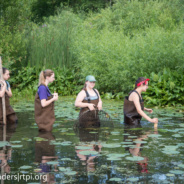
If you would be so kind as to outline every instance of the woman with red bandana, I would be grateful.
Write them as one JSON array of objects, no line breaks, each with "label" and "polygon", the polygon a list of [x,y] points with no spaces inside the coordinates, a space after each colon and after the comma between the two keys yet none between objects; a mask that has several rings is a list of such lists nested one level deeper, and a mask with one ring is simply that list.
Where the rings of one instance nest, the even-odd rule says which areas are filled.
[{"label": "woman with red bandana", "polygon": [[143,112],[146,111],[152,114],[153,110],[151,109],[145,108],[144,106],[144,102],[141,95],[142,92],[146,92],[146,91],[148,88],[148,81],[151,79],[147,79],[143,77],[141,77],[136,81],[134,90],[132,90],[129,94],[129,96],[126,96],[124,102],[124,123],[127,124],[132,125],[136,125],[140,124],[140,121],[142,117],[152,123],[155,123],[155,127],[157,126],[158,120],[159,119],[155,118],[152,119],[147,115]]}]

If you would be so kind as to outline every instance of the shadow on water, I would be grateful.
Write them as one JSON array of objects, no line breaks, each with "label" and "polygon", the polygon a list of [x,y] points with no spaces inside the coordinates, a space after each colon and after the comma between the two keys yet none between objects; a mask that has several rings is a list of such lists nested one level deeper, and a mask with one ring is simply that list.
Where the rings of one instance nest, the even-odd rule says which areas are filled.
[{"label": "shadow on water", "polygon": [[[26,111],[17,113],[19,121],[18,126],[7,126],[6,133],[6,143],[0,142],[0,156],[1,172],[8,174],[11,176],[19,174],[21,175],[32,176],[32,178],[28,178],[27,182],[22,179],[18,182],[13,179],[0,182],[8,184],[13,183],[73,183],[78,184],[95,183],[129,183],[133,182],[148,183],[182,183],[184,180],[184,137],[184,122],[183,113],[173,112],[166,112],[166,110],[159,110],[156,112],[159,116],[161,120],[157,130],[153,130],[153,125],[143,121],[140,126],[136,127],[124,126],[121,120],[113,121],[101,121],[101,127],[98,128],[72,129],[75,122],[73,119],[77,119],[78,111],[75,117],[70,118],[68,107],[64,107],[68,113],[67,118],[58,111],[56,122],[55,121],[53,132],[46,132],[39,133],[35,123],[33,111],[30,106],[30,111]],[[112,118],[123,112],[120,107],[120,112],[116,112],[112,106],[107,110]],[[0,128],[0,136],[2,142],[3,138],[3,125]],[[39,179],[34,177],[39,175]]]}]

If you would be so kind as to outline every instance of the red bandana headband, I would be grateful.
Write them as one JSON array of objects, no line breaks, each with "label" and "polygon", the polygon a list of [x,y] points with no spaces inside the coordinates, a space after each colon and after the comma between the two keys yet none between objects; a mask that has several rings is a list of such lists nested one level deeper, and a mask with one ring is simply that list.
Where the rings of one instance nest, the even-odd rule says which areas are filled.
[{"label": "red bandana headband", "polygon": [[148,80],[149,81],[151,79],[146,78],[148,79],[146,79],[143,81],[137,84],[137,87],[140,86],[140,85],[145,83],[146,85]]}]

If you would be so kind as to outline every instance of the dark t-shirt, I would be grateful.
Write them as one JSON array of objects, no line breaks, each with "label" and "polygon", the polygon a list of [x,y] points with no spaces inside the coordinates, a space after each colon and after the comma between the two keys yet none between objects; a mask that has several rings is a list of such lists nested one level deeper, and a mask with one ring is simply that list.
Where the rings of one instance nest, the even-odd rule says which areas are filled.
[{"label": "dark t-shirt", "polygon": [[45,99],[47,100],[50,95],[51,97],[51,95],[50,91],[48,87],[43,85],[40,85],[38,88],[38,93],[40,100]]}]

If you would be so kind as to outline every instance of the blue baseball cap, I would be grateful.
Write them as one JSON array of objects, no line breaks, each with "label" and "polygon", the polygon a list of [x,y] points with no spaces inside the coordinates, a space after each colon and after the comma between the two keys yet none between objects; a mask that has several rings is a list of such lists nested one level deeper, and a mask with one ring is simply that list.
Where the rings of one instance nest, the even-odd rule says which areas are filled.
[{"label": "blue baseball cap", "polygon": [[94,76],[90,75],[89,75],[87,76],[86,77],[86,81],[95,82],[96,80]]}]

